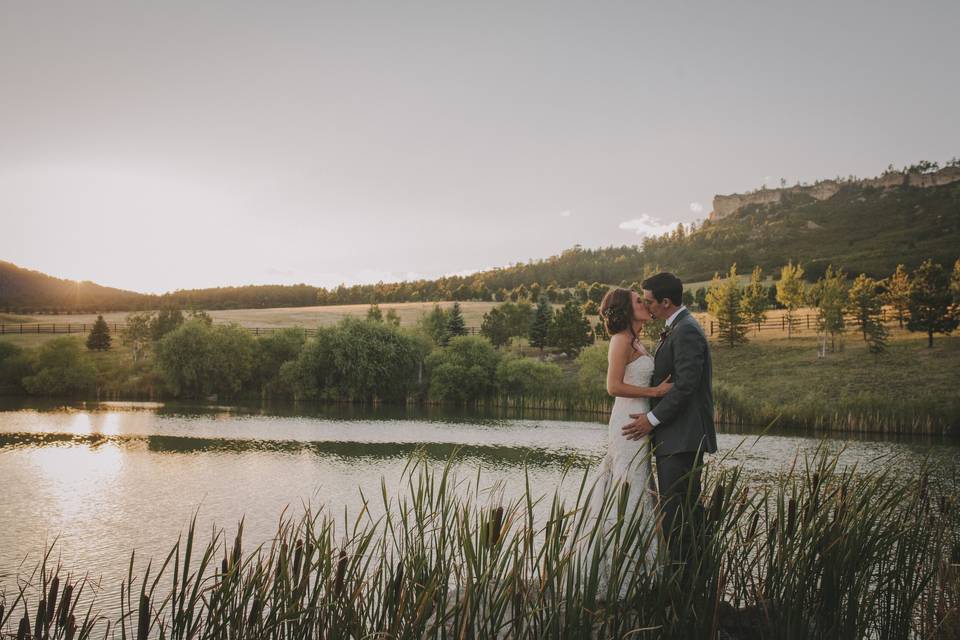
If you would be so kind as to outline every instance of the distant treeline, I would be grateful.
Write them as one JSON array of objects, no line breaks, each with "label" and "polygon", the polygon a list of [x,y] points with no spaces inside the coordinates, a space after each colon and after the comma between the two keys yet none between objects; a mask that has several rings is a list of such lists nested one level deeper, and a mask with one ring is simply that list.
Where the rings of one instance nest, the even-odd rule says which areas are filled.
[{"label": "distant treeline", "polygon": [[154,309],[169,307],[204,309],[257,308],[452,300],[496,300],[517,299],[510,294],[519,287],[564,290],[576,287],[580,282],[628,285],[657,270],[671,270],[687,281],[705,281],[736,263],[743,273],[758,265],[769,273],[777,271],[791,259],[805,264],[805,278],[810,284],[821,278],[829,265],[844,265],[848,273],[862,273],[877,280],[894,271],[898,263],[915,270],[925,258],[947,265],[953,262],[960,239],[960,183],[925,189],[907,186],[885,189],[847,183],[830,199],[819,201],[806,194],[786,194],[779,204],[751,205],[721,220],[677,226],[672,232],[644,240],[641,244],[592,249],[575,246],[557,256],[468,275],[392,283],[340,286],[330,289],[306,285],[258,285],[177,291],[161,295],[148,295],[54,278],[0,261],[0,311],[26,313]]}]

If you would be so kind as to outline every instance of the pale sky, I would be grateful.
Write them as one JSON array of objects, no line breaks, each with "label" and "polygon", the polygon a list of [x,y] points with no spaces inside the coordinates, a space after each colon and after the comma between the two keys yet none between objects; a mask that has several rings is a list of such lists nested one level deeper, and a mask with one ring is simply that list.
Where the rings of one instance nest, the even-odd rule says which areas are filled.
[{"label": "pale sky", "polygon": [[958,2],[490,2],[223,2],[15,2],[0,0],[0,259],[55,275],[146,292],[224,285],[303,282],[321,286],[459,273],[553,255],[576,244],[591,247],[638,243],[643,235],[707,216],[714,194],[839,175],[877,175],[888,165],[960,156],[960,92],[956,47],[960,10]]}]

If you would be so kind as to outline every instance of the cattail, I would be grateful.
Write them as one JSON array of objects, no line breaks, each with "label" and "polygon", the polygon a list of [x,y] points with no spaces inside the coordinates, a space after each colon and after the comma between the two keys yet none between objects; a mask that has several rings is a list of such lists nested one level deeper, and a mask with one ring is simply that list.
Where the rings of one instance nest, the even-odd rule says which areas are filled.
[{"label": "cattail", "polygon": [[58,624],[62,627],[66,626],[68,616],[72,599],[73,585],[67,583],[64,588],[57,615]]},{"label": "cattail", "polygon": [[340,596],[343,590],[348,557],[344,550],[341,550],[339,556],[335,581],[335,586],[334,590],[336,595]]},{"label": "cattail", "polygon": [[137,640],[146,640],[150,629],[150,602],[148,597],[146,594],[142,594],[140,599],[138,617],[138,623]]},{"label": "cattail", "polygon": [[398,564],[396,575],[394,579],[393,586],[394,598],[395,602],[400,600],[399,599],[403,581],[404,568],[402,562]]},{"label": "cattail", "polygon": [[46,608],[46,600],[40,600],[37,611],[36,617],[34,623],[34,638],[41,638],[41,632],[45,626]]},{"label": "cattail", "polygon": [[45,627],[49,628],[50,622],[58,617],[55,615],[59,586],[59,578],[55,575],[51,582],[47,599],[47,617],[45,623]]},{"label": "cattail", "polygon": [[716,523],[720,521],[722,514],[724,499],[724,492],[723,485],[718,484],[715,489],[712,497],[708,519],[709,522]]},{"label": "cattail", "polygon": [[247,622],[248,626],[254,626],[259,619],[262,606],[259,596],[255,596],[253,601]]},{"label": "cattail", "polygon": [[797,507],[795,498],[790,498],[788,505],[788,512],[787,529],[786,534],[787,538],[792,538],[795,530],[796,524]]},{"label": "cattail", "polygon": [[301,540],[296,541],[294,557],[293,572],[294,582],[298,582],[303,554],[303,544]]},{"label": "cattail", "polygon": [[30,634],[30,623],[29,618],[26,612],[20,622],[17,635],[17,640],[27,640]]},{"label": "cattail", "polygon": [[760,515],[759,511],[755,511],[752,517],[751,522],[749,526],[746,538],[748,540],[752,539],[756,532],[759,521]]},{"label": "cattail", "polygon": [[497,544],[500,538],[502,528],[504,511],[502,506],[499,506],[493,510],[492,516],[492,520],[490,524],[490,545],[491,547]]},{"label": "cattail", "polygon": [[[65,640],[73,640],[76,633],[77,627],[74,615],[68,615],[67,622],[65,632]],[[109,630],[109,624],[108,627]]]},{"label": "cattail", "polygon": [[221,565],[221,573],[225,575],[228,573],[229,566],[228,565],[228,561],[226,557],[223,558]]}]

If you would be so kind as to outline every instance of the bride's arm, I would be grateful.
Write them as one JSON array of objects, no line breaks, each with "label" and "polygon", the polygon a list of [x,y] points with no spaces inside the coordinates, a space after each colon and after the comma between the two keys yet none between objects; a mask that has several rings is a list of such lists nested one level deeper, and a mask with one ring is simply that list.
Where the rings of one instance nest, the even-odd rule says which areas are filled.
[{"label": "bride's arm", "polygon": [[669,382],[669,378],[656,387],[641,387],[628,384],[623,381],[626,369],[632,350],[629,340],[621,334],[617,334],[611,337],[608,353],[608,363],[606,387],[609,395],[614,397],[635,398],[650,398],[661,397],[666,394],[673,385]]}]

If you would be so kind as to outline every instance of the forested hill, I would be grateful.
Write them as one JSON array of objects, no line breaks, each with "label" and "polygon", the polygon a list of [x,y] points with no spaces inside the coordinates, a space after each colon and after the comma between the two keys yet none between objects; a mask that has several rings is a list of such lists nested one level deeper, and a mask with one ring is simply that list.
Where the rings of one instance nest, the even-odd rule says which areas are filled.
[{"label": "forested hill", "polygon": [[585,283],[627,284],[639,281],[645,273],[659,268],[672,270],[688,281],[706,280],[736,262],[742,274],[759,264],[770,274],[791,259],[803,262],[807,279],[816,280],[830,263],[851,275],[863,272],[879,278],[892,273],[899,262],[912,269],[928,257],[948,266],[960,256],[960,182],[946,185],[924,188],[905,186],[882,188],[847,182],[830,198],[821,201],[802,193],[786,194],[778,204],[750,204],[721,219],[681,228],[662,237],[645,239],[643,245],[591,249],[575,247],[553,257],[462,276],[396,283],[382,283],[327,289],[304,285],[274,285],[185,290],[155,296],[55,278],[0,261],[0,311],[89,311],[128,310],[166,306],[209,309],[287,307],[334,304],[501,298],[521,285],[530,293]]},{"label": "forested hill", "polygon": [[806,194],[786,194],[780,204],[751,204],[718,221],[708,221],[694,231],[646,240],[643,245],[644,262],[676,271],[688,280],[704,280],[735,262],[741,274],[758,264],[768,270],[779,268],[789,259],[803,261],[808,279],[817,279],[830,264],[854,275],[864,273],[879,278],[892,273],[899,262],[912,269],[928,258],[943,264],[952,264],[960,254],[960,181],[930,189],[904,186],[886,189],[845,184],[832,197],[819,201]]},{"label": "forested hill", "polygon": [[90,311],[147,309],[156,305],[158,297],[99,285],[88,281],[81,282],[53,277],[40,272],[23,268],[8,262],[0,261],[0,311],[37,311],[74,310]]}]

